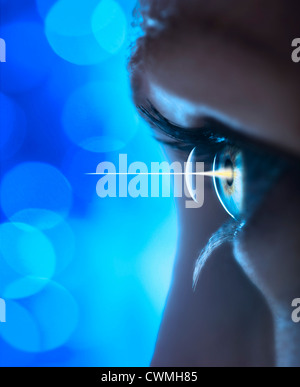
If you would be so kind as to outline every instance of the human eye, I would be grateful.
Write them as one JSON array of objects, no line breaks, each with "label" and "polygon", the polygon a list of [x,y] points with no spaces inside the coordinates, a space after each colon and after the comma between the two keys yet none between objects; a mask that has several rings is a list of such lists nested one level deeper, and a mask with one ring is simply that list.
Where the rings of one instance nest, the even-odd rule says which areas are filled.
[{"label": "human eye", "polygon": [[[188,164],[193,164],[197,162],[204,162],[206,166],[206,171],[210,172],[214,182],[215,193],[224,209],[234,220],[240,223],[244,223],[255,214],[256,210],[260,206],[270,190],[285,172],[294,168],[298,169],[300,165],[298,157],[292,155],[265,142],[258,141],[247,136],[239,134],[238,128],[232,128],[227,124],[210,117],[203,118],[199,128],[186,128],[173,124],[160,114],[157,109],[149,103],[149,107],[139,107],[142,113],[154,128],[157,135],[158,140],[170,147],[180,150],[184,154]],[[187,187],[194,185],[188,180],[194,177],[186,173]],[[197,196],[194,191],[189,193],[196,200]],[[190,167],[195,171],[195,167]]]},{"label": "human eye", "polygon": [[[230,142],[228,141],[221,149],[214,154],[211,154],[212,164],[212,177],[216,194],[221,204],[227,213],[237,222],[246,222],[255,212],[275,183],[284,173],[288,167],[288,163],[286,159],[277,156],[264,150],[263,147],[250,147],[246,144]],[[188,164],[200,163],[202,151],[195,146],[188,158]],[[186,173],[186,180],[192,179],[190,175]],[[188,182],[187,186],[190,187],[192,183]]]},{"label": "human eye", "polygon": [[[251,220],[258,217],[263,206],[268,207],[268,197],[272,197],[272,193],[284,182],[287,175],[299,176],[299,156],[286,151],[270,142],[265,142],[245,135],[245,128],[239,128],[211,117],[205,117],[196,121],[200,123],[199,127],[188,128],[176,125],[161,115],[159,111],[149,103],[148,107],[140,107],[141,113],[153,128],[158,140],[175,151],[170,154],[178,156],[181,160],[185,160],[192,165],[185,175],[185,179],[191,179],[191,172],[198,171],[194,163],[200,162],[205,163],[205,168],[209,176],[213,176],[214,184],[205,183],[205,191],[210,195],[216,195],[224,209],[229,214],[228,219],[210,238],[208,242],[199,255],[196,261],[193,276],[193,286],[195,290],[203,269],[215,250],[225,243],[234,243],[243,234],[247,233],[247,227]],[[198,194],[191,189],[190,193],[193,199],[197,201]],[[278,208],[283,209],[286,203],[278,203]],[[193,187],[190,181],[186,183],[187,187]],[[269,217],[273,219],[276,214],[271,213]],[[215,193],[208,188],[213,186]],[[296,194],[291,192],[291,199]]]}]

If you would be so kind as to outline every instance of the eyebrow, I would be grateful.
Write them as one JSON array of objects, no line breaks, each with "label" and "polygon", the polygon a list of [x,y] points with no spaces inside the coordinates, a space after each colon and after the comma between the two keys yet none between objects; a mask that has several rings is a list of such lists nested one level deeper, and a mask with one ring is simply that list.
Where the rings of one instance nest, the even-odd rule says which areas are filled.
[{"label": "eyebrow", "polygon": [[148,100],[148,107],[141,105],[137,107],[139,111],[156,133],[163,135],[166,138],[155,137],[159,142],[180,150],[185,151],[197,146],[204,148],[208,146],[208,150],[217,152],[224,148],[226,145],[230,145],[242,148],[246,146],[254,151],[260,150],[278,158],[281,158],[288,162],[299,163],[299,156],[294,155],[278,146],[243,133],[245,131],[235,125],[233,126],[216,118],[208,116],[203,116],[198,127],[189,128],[181,126],[172,122],[162,115],[154,105]]}]

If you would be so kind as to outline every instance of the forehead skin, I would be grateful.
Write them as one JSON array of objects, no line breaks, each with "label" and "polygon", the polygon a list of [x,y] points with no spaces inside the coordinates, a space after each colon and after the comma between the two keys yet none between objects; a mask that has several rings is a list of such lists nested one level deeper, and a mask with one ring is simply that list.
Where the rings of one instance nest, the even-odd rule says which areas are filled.
[{"label": "forehead skin", "polygon": [[151,1],[141,0],[142,26],[146,35],[139,40],[131,61],[134,98],[137,105],[145,104],[148,99],[171,120],[182,125],[196,126],[205,108],[214,114],[223,116],[236,122],[245,133],[286,148],[296,154],[300,154],[300,122],[299,105],[300,65],[294,64],[291,59],[292,48],[291,43],[293,39],[300,36],[300,26],[296,16],[300,15],[300,2],[292,1],[247,0],[243,1],[230,0],[224,1],[181,0],[169,1],[165,0]]}]

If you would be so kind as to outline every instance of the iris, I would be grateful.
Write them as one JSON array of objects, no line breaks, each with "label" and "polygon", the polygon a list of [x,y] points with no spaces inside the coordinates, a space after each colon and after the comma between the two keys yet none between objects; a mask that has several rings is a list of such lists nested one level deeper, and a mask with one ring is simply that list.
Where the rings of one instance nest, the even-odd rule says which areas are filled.
[{"label": "iris", "polygon": [[214,175],[214,184],[217,195],[221,203],[230,216],[238,220],[243,212],[244,204],[244,191],[243,168],[243,159],[242,152],[233,147],[226,147],[224,151],[216,155],[214,162],[214,171],[226,170],[230,171],[231,176],[226,178],[220,178]]}]

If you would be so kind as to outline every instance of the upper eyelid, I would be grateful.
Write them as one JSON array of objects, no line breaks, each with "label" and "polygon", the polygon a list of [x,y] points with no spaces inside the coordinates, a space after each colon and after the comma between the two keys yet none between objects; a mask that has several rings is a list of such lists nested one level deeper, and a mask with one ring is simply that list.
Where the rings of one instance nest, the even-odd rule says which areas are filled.
[{"label": "upper eyelid", "polygon": [[184,148],[195,147],[197,142],[201,142],[200,139],[205,142],[206,145],[215,145],[218,143],[228,143],[228,138],[223,135],[219,136],[215,133],[212,132],[212,127],[217,126],[210,123],[204,122],[200,129],[190,129],[179,126],[171,122],[161,115],[156,108],[151,105],[149,110],[142,106],[139,106],[138,109],[146,119],[150,125],[162,138],[154,137],[162,143],[173,146],[178,146],[178,148]]},{"label": "upper eyelid", "polygon": [[[197,138],[205,133],[214,131],[214,138],[221,138],[226,139],[233,142],[244,142],[250,140],[248,136],[238,133],[238,129],[234,129],[233,126],[226,124],[215,118],[207,116],[202,118],[202,124],[197,128],[189,128],[178,125],[170,121],[159,112],[149,100],[149,110],[143,106],[139,106],[138,109],[144,116],[150,120],[150,124],[155,125],[156,129],[161,129],[162,133],[178,141],[184,141],[184,137],[191,140],[192,144]],[[170,130],[165,130],[168,126]],[[160,128],[165,125],[164,129]],[[253,142],[256,140],[252,140]]]},{"label": "upper eyelid", "polygon": [[[212,157],[224,147],[224,143],[222,144],[209,136],[204,136],[202,128],[202,141],[200,142],[197,133],[195,136],[191,136],[192,131],[182,128],[171,123],[165,118],[163,116],[159,116],[161,120],[155,117],[148,111],[144,108],[140,107],[139,109],[144,116],[145,114],[148,122],[155,132],[154,137],[158,142],[175,150],[188,155],[195,146],[202,146],[202,161],[211,164],[213,163]],[[181,138],[181,139],[173,135],[177,130],[184,131],[188,134],[189,140]],[[164,130],[166,125],[168,126],[168,130]],[[160,114],[155,110],[158,115]],[[160,126],[163,125],[164,129]],[[228,144],[228,141],[225,142]],[[193,139],[190,137],[194,137]]]},{"label": "upper eyelid", "polygon": [[[295,155],[280,147],[259,139],[247,135],[239,132],[238,128],[229,125],[211,117],[202,117],[203,124],[198,128],[186,128],[171,122],[167,119],[148,101],[149,108],[148,109],[143,106],[138,106],[138,110],[144,115],[151,126],[155,126],[155,129],[162,133],[173,140],[176,147],[176,143],[184,143],[191,146],[195,145],[197,139],[203,137],[203,134],[209,131],[213,134],[212,141],[214,137],[215,144],[217,138],[224,138],[224,144],[230,144],[235,145],[241,148],[245,146],[254,150],[259,150],[282,159],[287,162],[300,166],[300,159],[298,155]],[[167,130],[161,128],[162,124],[170,128]],[[165,142],[159,139],[159,141],[164,143]],[[172,146],[172,143],[167,144]]]}]

